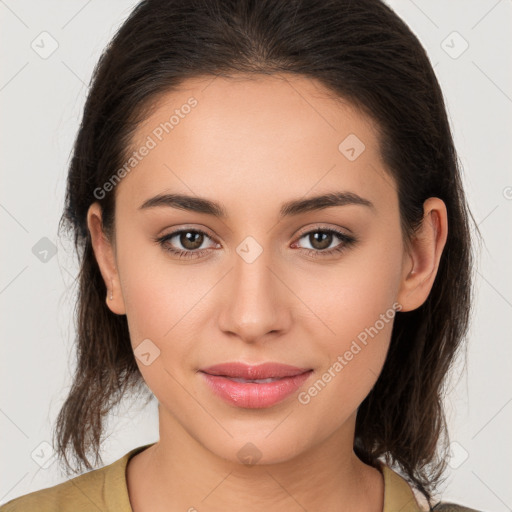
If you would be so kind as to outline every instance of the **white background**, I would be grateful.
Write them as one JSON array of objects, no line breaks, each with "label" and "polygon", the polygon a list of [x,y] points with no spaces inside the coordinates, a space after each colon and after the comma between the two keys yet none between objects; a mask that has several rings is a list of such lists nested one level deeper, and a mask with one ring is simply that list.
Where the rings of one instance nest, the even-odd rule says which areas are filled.
[{"label": "white background", "polygon": [[[72,285],[77,270],[70,244],[57,238],[57,227],[63,205],[67,167],[92,70],[105,46],[137,2],[133,1],[30,1],[0,0],[1,45],[0,92],[2,144],[0,203],[1,262],[0,273],[0,387],[0,504],[16,497],[66,480],[55,464],[43,470],[30,455],[50,442],[53,423],[71,382],[74,357],[71,346],[74,336],[72,312],[75,289]],[[426,48],[444,93],[456,145],[464,171],[464,180],[470,206],[484,238],[477,269],[475,313],[470,333],[467,367],[461,360],[446,403],[454,455],[441,497],[485,511],[501,512],[512,509],[512,488],[510,481],[512,398],[511,374],[512,260],[512,156],[512,79],[511,62],[512,34],[512,2],[508,0],[435,0],[395,0],[388,2],[408,24]],[[109,464],[135,447],[158,440],[156,401],[145,408],[126,402],[127,407],[111,418],[103,453],[104,464]],[[44,60],[30,46],[46,30],[59,44],[55,52]],[[44,264],[31,250],[45,236],[57,246],[57,254]],[[453,58],[464,46],[461,37],[470,45],[464,53]]]}]

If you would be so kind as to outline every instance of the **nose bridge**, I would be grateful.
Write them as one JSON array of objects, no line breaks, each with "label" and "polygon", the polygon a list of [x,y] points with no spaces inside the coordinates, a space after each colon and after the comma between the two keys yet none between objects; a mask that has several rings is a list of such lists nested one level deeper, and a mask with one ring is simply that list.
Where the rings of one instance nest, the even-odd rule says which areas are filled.
[{"label": "nose bridge", "polygon": [[284,305],[282,301],[280,286],[282,286],[274,274],[271,251],[265,249],[252,237],[248,237],[239,244],[234,255],[233,269],[228,280],[228,288],[226,306],[221,315],[221,326],[224,330],[234,332],[246,341],[255,340],[271,331],[281,330],[283,326]]}]

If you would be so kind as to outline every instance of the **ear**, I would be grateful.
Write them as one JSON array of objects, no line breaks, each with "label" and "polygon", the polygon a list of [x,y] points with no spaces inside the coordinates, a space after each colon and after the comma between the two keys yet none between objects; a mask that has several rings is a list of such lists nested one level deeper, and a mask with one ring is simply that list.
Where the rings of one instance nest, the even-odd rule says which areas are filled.
[{"label": "ear", "polygon": [[440,199],[432,196],[424,202],[423,208],[424,214],[422,222],[404,255],[404,259],[401,283],[397,300],[402,306],[401,311],[411,311],[421,306],[426,300],[432,288],[438,269],[440,260],[447,238],[448,229],[446,204]]},{"label": "ear", "polygon": [[[106,304],[113,313],[121,315],[126,313],[124,301],[121,290],[119,276],[116,264],[115,251],[112,243],[107,237],[103,230],[102,217],[102,210],[99,203],[95,202],[89,207],[87,215],[87,223],[91,238],[93,249],[99,268],[107,289]],[[113,297],[111,301],[110,296]]]}]

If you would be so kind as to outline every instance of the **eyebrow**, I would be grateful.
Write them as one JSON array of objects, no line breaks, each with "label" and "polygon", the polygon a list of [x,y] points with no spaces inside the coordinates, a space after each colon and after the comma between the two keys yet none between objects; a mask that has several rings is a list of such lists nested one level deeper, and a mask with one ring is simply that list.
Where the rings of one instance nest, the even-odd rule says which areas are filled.
[{"label": "eyebrow", "polygon": [[[339,206],[352,205],[361,205],[370,208],[375,212],[375,206],[371,201],[351,192],[334,192],[303,199],[292,200],[282,204],[280,211],[280,218],[298,215],[306,212]],[[158,207],[170,207],[198,213],[208,214],[223,219],[227,219],[227,213],[225,209],[221,204],[209,199],[196,196],[192,196],[181,194],[160,194],[145,201],[138,209],[143,210]]]}]

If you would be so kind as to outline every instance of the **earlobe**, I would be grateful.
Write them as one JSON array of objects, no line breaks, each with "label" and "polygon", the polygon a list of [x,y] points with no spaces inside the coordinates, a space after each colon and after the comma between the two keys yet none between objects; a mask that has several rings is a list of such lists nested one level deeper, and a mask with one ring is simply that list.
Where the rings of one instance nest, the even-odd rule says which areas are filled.
[{"label": "earlobe", "polygon": [[434,283],[442,253],[446,243],[448,230],[446,206],[441,199],[433,197],[426,200],[423,205],[424,211],[423,221],[410,243],[410,247],[404,259],[401,285],[397,300],[402,306],[402,311],[411,311],[418,308],[426,301]]},{"label": "earlobe", "polygon": [[120,315],[125,314],[125,306],[119,283],[120,281],[115,259],[115,254],[111,243],[103,231],[101,207],[98,202],[94,202],[89,208],[87,215],[87,223],[91,238],[91,242],[96,260],[107,289],[107,293],[105,301],[108,308],[114,313]]}]

